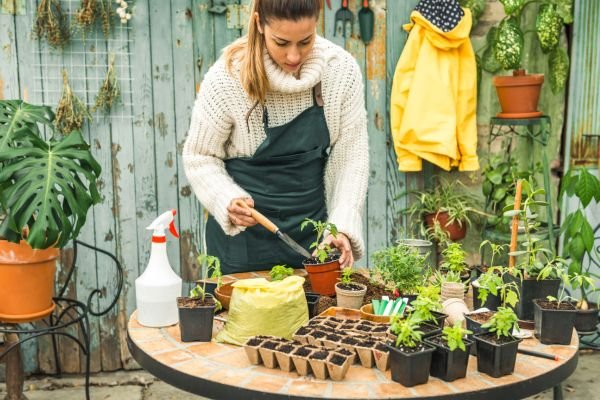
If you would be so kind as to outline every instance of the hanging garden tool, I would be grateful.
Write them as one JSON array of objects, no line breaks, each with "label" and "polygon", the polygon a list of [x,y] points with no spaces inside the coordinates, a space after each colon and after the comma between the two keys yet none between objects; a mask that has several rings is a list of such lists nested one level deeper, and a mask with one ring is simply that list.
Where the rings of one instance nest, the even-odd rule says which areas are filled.
[{"label": "hanging garden tool", "polygon": [[331,10],[331,3],[330,1],[332,0],[326,0],[326,3],[329,10]]},{"label": "hanging garden tool", "polygon": [[363,7],[359,10],[358,15],[359,24],[360,32],[361,37],[366,46],[368,45],[372,39],[373,35],[374,25],[374,15],[373,11],[369,7],[369,0],[363,0]]},{"label": "hanging garden tool", "polygon": [[352,35],[353,31],[354,17],[353,13],[348,9],[348,0],[342,0],[341,8],[337,10],[335,15],[334,32],[334,37],[336,34],[338,23],[340,21],[343,25],[343,37],[346,37],[346,25],[349,21],[350,25],[350,34]]}]

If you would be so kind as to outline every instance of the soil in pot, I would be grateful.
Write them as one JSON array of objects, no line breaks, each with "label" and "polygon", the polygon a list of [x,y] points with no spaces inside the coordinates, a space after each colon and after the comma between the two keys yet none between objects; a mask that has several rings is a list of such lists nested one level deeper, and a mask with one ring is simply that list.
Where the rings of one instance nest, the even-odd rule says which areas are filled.
[{"label": "soil in pot", "polygon": [[485,373],[495,378],[510,374],[514,371],[516,360],[518,345],[521,340],[511,337],[502,337],[498,338],[495,333],[483,333],[478,335],[474,336],[476,342],[477,352],[477,359],[478,371]]},{"label": "soil in pot", "polygon": [[450,350],[446,341],[441,335],[437,335],[424,340],[428,343],[436,347],[432,357],[430,375],[448,382],[465,377],[467,369],[470,351],[469,350],[473,343],[471,340],[465,339],[466,352],[460,349]]},{"label": "soil in pot", "polygon": [[387,295],[391,295],[391,291],[387,289],[383,284],[376,282],[370,282],[369,278],[359,273],[354,273],[352,276],[352,280],[356,283],[365,285],[367,288],[367,292],[366,292],[363,300],[363,304],[371,304],[372,299],[381,299],[382,296]]},{"label": "soil in pot", "polygon": [[310,372],[310,365],[308,361],[308,356],[318,348],[308,345],[297,347],[291,354],[292,361],[297,372],[301,376],[307,376]]},{"label": "soil in pot", "polygon": [[391,376],[393,381],[401,383],[404,387],[410,387],[421,384],[427,383],[431,365],[432,355],[434,348],[426,343],[420,343],[414,348],[396,347],[390,344],[388,346],[390,349],[390,362]]},{"label": "soil in pot", "polygon": [[[488,332],[487,328],[480,327],[487,322],[494,314],[494,312],[488,311],[489,312],[484,312],[465,314],[465,317],[467,329],[473,332],[473,334],[469,334],[467,337],[473,341],[473,335]],[[473,355],[477,355],[477,346],[470,346],[470,353]]]},{"label": "soil in pot", "polygon": [[557,344],[566,345],[571,343],[572,336],[577,310],[573,304],[568,302],[563,302],[559,303],[542,299],[535,299],[534,304],[535,308],[534,312],[535,330],[535,336],[544,344]]},{"label": "soil in pot", "polygon": [[277,362],[281,370],[287,372],[291,372],[295,368],[293,363],[291,357],[290,353],[296,349],[296,346],[288,343],[283,343],[276,348],[275,357],[276,355]]},{"label": "soil in pot", "polygon": [[349,284],[337,283],[335,287],[336,295],[336,299],[338,307],[353,309],[359,309],[363,303],[363,299],[367,289],[365,285],[359,284]]},{"label": "soil in pot", "polygon": [[578,309],[575,321],[575,327],[578,333],[582,333],[595,332],[599,321],[598,309],[598,305],[595,303],[588,302],[588,309],[584,310]]},{"label": "soil in pot", "polygon": [[356,353],[354,350],[350,350],[342,347],[335,350],[335,353],[337,353],[350,358],[349,359],[350,364],[354,364],[354,363],[356,360]]},{"label": "soil in pot", "polygon": [[264,339],[257,337],[252,337],[245,343],[244,348],[247,356],[251,364],[256,365],[261,364],[262,360],[258,349],[262,343],[263,343]]},{"label": "soil in pot", "polygon": [[259,349],[260,355],[265,366],[272,369],[277,367],[277,361],[275,353],[275,349],[282,343],[276,341],[268,340],[263,343]]},{"label": "soil in pot", "polygon": [[334,254],[327,257],[327,259],[322,263],[317,259],[313,257],[305,260],[303,262],[304,267],[308,273],[308,277],[313,291],[321,295],[327,296],[331,296],[335,295],[335,284],[339,279],[341,274],[339,260],[340,254]]},{"label": "soil in pot", "polygon": [[329,356],[329,351],[325,350],[318,350],[307,356],[313,373],[317,379],[323,379],[321,380],[327,379],[328,375],[327,364],[326,366],[327,361],[326,361]]},{"label": "soil in pot", "polygon": [[330,355],[326,365],[329,377],[335,381],[339,381],[343,380],[349,368],[351,363],[349,357],[344,355],[339,354],[335,352]]},{"label": "soil in pot", "polygon": [[181,338],[181,342],[191,342],[195,341],[204,342],[210,342],[212,338],[213,322],[214,316],[215,302],[212,297],[206,297],[203,302],[201,298],[179,297],[177,300],[177,304],[179,316],[179,323]]}]

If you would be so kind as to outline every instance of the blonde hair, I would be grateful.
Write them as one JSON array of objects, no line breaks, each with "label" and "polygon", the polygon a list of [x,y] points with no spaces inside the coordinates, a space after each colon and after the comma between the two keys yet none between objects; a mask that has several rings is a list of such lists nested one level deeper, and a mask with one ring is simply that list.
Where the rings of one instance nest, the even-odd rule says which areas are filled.
[{"label": "blonde hair", "polygon": [[258,13],[260,26],[264,27],[271,19],[278,19],[298,21],[303,18],[310,17],[318,18],[320,12],[322,8],[322,0],[254,0],[251,9],[247,35],[240,38],[224,49],[224,60],[228,70],[231,74],[234,60],[240,61],[240,79],[242,86],[248,95],[253,101],[263,104],[266,98],[266,94],[269,88],[269,84],[264,64],[265,39],[264,35],[260,33],[254,16]]}]

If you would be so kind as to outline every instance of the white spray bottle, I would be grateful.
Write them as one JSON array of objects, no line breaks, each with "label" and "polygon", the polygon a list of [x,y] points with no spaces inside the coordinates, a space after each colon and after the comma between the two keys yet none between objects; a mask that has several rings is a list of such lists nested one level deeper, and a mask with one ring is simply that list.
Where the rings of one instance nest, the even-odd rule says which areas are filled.
[{"label": "white spray bottle", "polygon": [[178,322],[178,311],[176,303],[177,297],[181,296],[182,286],[182,280],[171,268],[167,255],[165,229],[169,230],[177,239],[179,235],[174,224],[175,209],[162,214],[145,229],[153,230],[151,253],[147,267],[143,274],[135,280],[135,284],[138,322],[142,325],[149,327],[162,327],[172,325]]}]

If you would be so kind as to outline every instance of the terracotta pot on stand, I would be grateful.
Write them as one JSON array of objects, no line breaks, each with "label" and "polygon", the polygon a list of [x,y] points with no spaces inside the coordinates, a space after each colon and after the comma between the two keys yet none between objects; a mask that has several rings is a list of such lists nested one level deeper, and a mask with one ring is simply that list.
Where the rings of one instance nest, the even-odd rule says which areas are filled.
[{"label": "terracotta pot on stand", "polygon": [[450,240],[455,241],[463,239],[466,235],[467,226],[465,222],[460,223],[456,220],[448,225],[449,218],[450,218],[447,212],[437,212],[437,213],[425,215],[425,221],[428,227],[433,228],[435,221],[439,223],[442,230],[447,232]]},{"label": "terracotta pot on stand", "polygon": [[493,77],[493,82],[496,88],[502,112],[497,114],[497,117],[510,119],[533,118],[541,116],[543,113],[537,110],[541,87],[544,81],[544,74],[535,74],[527,75],[525,70],[514,70],[512,76],[497,76]]}]

